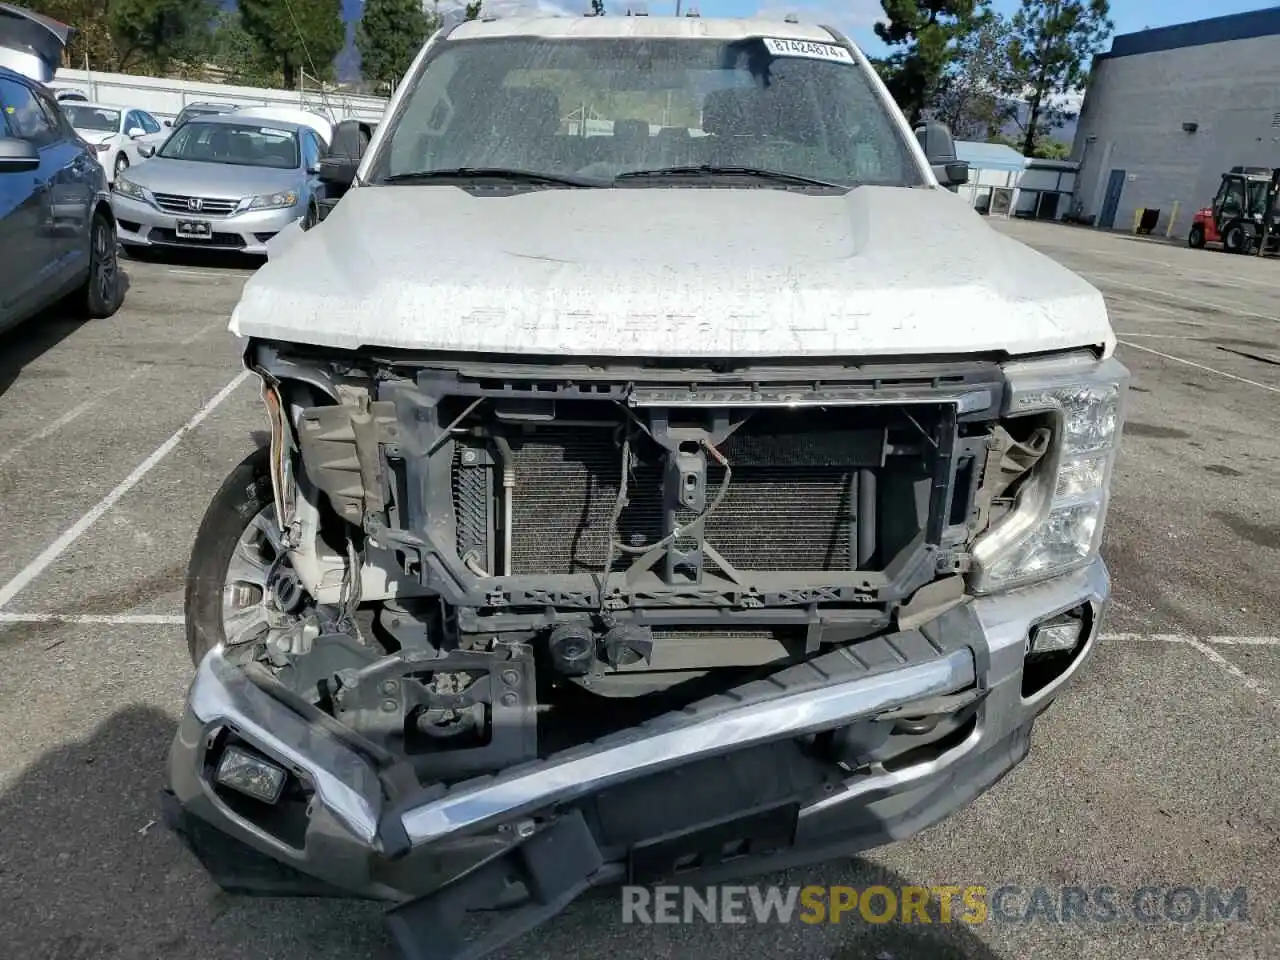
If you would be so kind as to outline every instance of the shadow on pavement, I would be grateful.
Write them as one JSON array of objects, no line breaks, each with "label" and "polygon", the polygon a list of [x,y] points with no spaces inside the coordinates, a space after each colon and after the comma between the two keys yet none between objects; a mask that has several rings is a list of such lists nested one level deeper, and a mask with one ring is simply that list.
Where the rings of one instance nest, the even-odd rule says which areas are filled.
[{"label": "shadow on pavement", "polygon": [[122,250],[122,262],[135,261],[162,264],[173,266],[188,266],[238,270],[245,272],[253,272],[265,262],[265,257],[252,257],[229,250],[174,249],[157,247],[145,248],[134,247],[127,250]]},{"label": "shadow on pavement", "polygon": [[[67,743],[31,764],[0,793],[0,935],[4,955],[32,960],[325,960],[393,960],[395,953],[384,933],[379,905],[353,901],[242,898],[223,894],[160,821],[157,797],[175,722],[169,715],[151,708],[130,707],[114,715],[84,740]],[[735,960],[742,955],[823,957],[832,960],[1001,960],[963,923],[906,926],[901,924],[810,925],[799,922],[735,925],[624,925],[618,891],[599,889],[571,906],[565,913],[498,955],[503,960],[540,957],[696,957],[700,960]],[[759,884],[883,885],[895,890],[910,882],[872,862],[856,859],[759,879]]]},{"label": "shadow on pavement", "polygon": [[[53,305],[0,333],[0,396],[16,380],[26,366],[71,336],[83,325],[101,321],[75,316],[64,301]],[[128,271],[121,269],[124,291],[121,309],[126,305],[131,282]]]}]

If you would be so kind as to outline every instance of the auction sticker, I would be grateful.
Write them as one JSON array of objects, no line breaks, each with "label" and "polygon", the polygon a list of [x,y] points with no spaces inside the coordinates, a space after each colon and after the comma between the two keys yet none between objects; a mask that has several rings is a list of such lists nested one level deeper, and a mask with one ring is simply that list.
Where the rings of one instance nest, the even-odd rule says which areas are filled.
[{"label": "auction sticker", "polygon": [[774,38],[765,37],[763,42],[770,54],[776,57],[800,57],[849,63],[853,63],[852,55],[847,48],[839,45],[805,40]]}]

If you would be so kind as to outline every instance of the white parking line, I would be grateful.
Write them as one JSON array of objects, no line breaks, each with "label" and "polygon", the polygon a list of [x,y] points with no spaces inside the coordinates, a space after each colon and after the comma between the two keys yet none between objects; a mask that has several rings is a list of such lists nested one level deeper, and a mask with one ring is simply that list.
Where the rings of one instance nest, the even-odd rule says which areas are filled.
[{"label": "white parking line", "polygon": [[1136,344],[1118,337],[1118,342],[1122,343],[1131,348],[1158,356],[1162,358],[1206,371],[1211,373],[1274,393],[1280,393],[1280,388],[1257,382],[1192,361]]},{"label": "white parking line", "polygon": [[0,623],[21,624],[55,623],[66,624],[142,625],[180,625],[185,623],[185,618],[181,615],[106,615],[39,613],[11,613],[0,611]]},{"label": "white parking line", "polygon": [[1260,319],[1273,323],[1277,321],[1276,317],[1263,314],[1198,298],[1185,296],[1165,290],[1132,283],[1114,275],[1094,273],[1085,273],[1090,279],[1168,298],[1201,307],[1206,307],[1236,316]]},{"label": "white parking line", "polygon": [[5,606],[34,580],[73,543],[173,450],[184,437],[208,417],[232,392],[249,378],[251,371],[245,370],[240,373],[100,501],[54,541],[36,558],[0,589],[0,609]]},{"label": "white parking line", "polygon": [[1220,636],[1198,637],[1185,634],[1152,634],[1117,633],[1101,635],[1100,641],[1106,643],[1118,643],[1139,641],[1160,642],[1186,645],[1201,653],[1252,692],[1265,697],[1270,695],[1266,684],[1250,676],[1223,656],[1214,646],[1221,645],[1243,645],[1280,647],[1280,637],[1242,637]]},{"label": "white parking line", "polygon": [[[107,397],[122,390],[138,377],[152,369],[152,364],[137,367],[121,381],[112,387],[97,391],[88,399],[82,402],[35,433],[19,441],[0,455],[0,465],[5,464],[31,445],[45,439],[99,405]],[[195,333],[177,342],[179,346],[190,346],[216,326],[224,325],[226,320],[220,319],[204,325]]]}]

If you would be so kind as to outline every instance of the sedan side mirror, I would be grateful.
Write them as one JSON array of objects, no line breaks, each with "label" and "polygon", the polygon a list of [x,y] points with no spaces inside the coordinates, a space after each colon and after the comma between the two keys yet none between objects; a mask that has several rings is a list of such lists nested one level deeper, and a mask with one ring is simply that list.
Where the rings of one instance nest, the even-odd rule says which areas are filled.
[{"label": "sedan side mirror", "polygon": [[39,152],[33,144],[26,140],[17,138],[3,137],[0,141],[0,174],[21,172],[25,172],[38,169],[40,164]]},{"label": "sedan side mirror", "polygon": [[145,144],[140,144],[138,148],[138,153],[141,158],[150,158],[156,153],[156,145],[147,143]]},{"label": "sedan side mirror", "polygon": [[140,127],[132,127],[127,132],[127,136],[134,140],[145,135],[145,130]]}]

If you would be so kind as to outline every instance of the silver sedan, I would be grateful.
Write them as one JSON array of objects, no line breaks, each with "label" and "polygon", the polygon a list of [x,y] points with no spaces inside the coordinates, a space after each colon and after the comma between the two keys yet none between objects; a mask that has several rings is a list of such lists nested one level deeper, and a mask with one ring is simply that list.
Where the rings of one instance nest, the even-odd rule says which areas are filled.
[{"label": "silver sedan", "polygon": [[118,237],[125,249],[154,246],[230,250],[265,256],[269,239],[293,222],[301,219],[306,227],[316,222],[323,188],[318,177],[320,158],[328,146],[313,129],[302,124],[210,115],[184,122],[150,158],[130,169],[113,184],[113,206],[118,225]]}]

